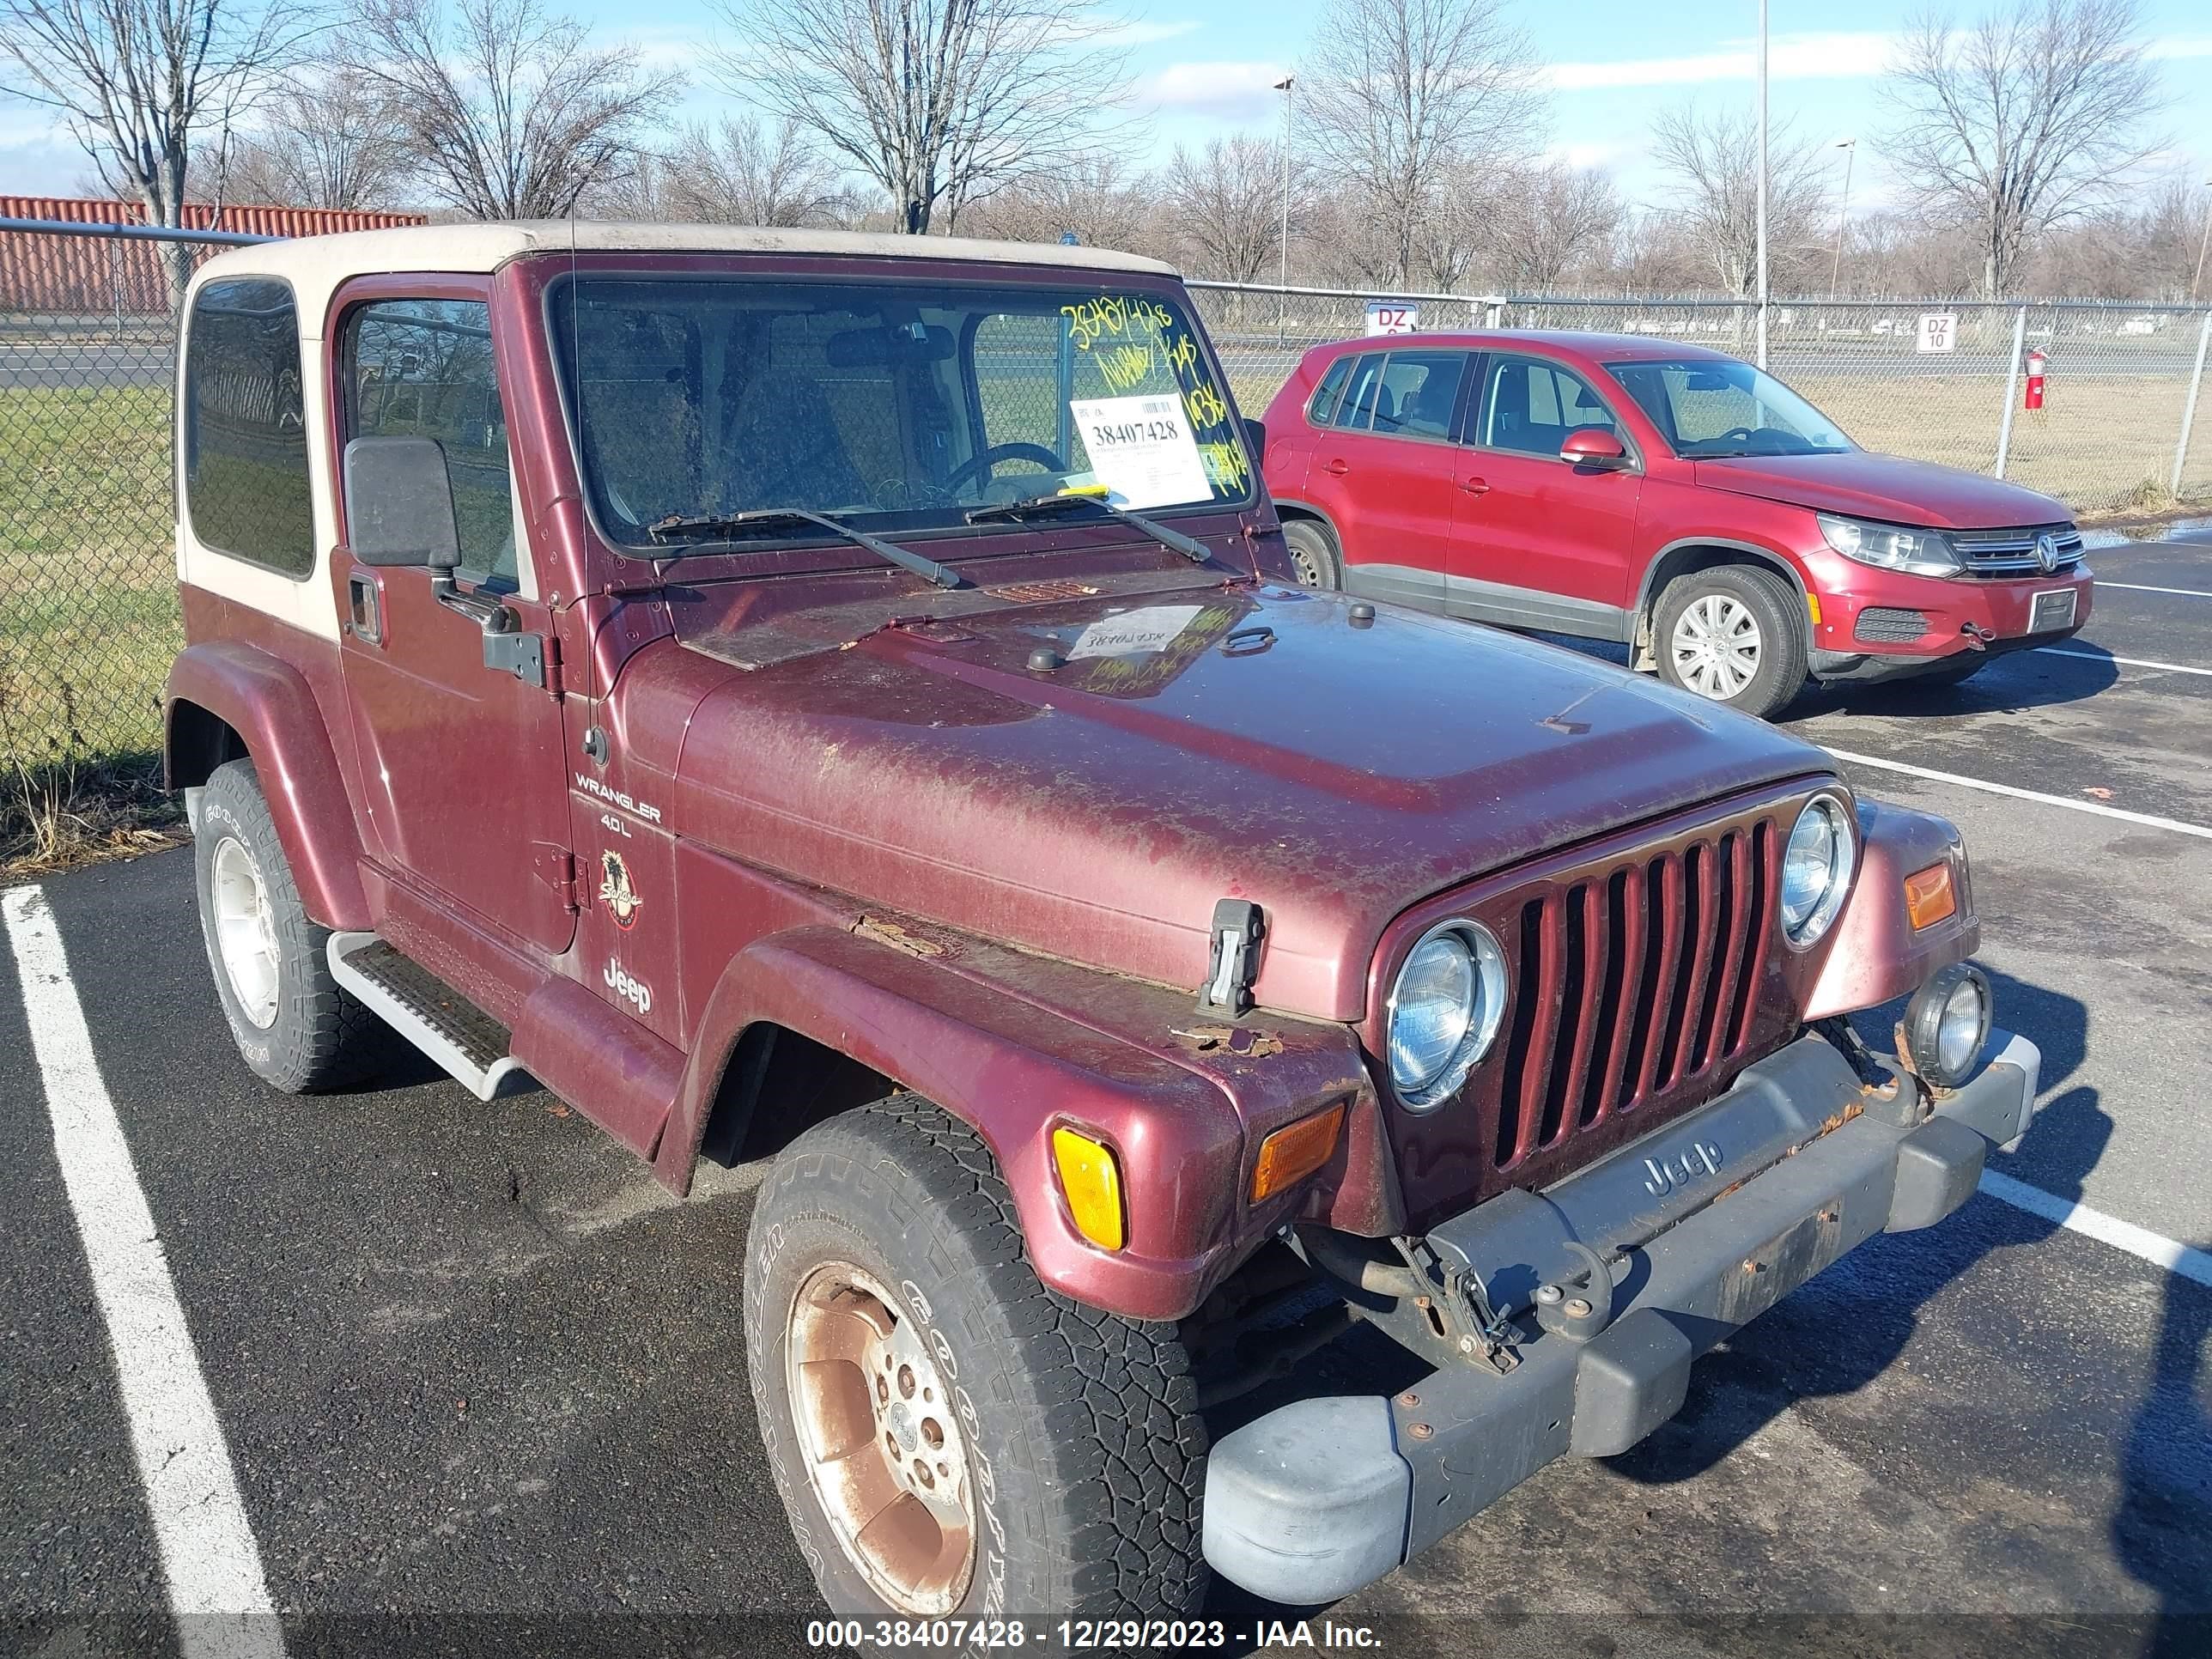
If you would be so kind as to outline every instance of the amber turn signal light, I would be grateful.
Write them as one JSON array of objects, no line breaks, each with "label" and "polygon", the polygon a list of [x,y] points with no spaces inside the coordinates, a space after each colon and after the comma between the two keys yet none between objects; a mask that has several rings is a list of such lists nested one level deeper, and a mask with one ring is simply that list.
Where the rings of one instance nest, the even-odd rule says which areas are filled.
[{"label": "amber turn signal light", "polygon": [[1914,929],[1923,929],[1954,915],[1957,906],[1950,865],[1947,860],[1907,876],[1903,883],[1907,912]]},{"label": "amber turn signal light", "polygon": [[1109,1146],[1064,1125],[1052,1132],[1052,1149],[1061,1187],[1072,1218],[1084,1236],[1102,1249],[1118,1251],[1126,1243],[1125,1221],[1117,1160]]},{"label": "amber turn signal light", "polygon": [[1261,1200],[1313,1173],[1328,1162],[1334,1149],[1346,1108],[1342,1103],[1270,1133],[1261,1144],[1253,1177],[1251,1196],[1254,1202]]}]

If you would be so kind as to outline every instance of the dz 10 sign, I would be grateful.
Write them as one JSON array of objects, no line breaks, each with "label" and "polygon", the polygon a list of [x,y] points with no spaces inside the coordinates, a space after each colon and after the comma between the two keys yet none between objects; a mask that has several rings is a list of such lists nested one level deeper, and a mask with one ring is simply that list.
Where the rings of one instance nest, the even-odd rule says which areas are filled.
[{"label": "dz 10 sign", "polygon": [[1379,301],[1367,302],[1365,309],[1365,333],[1369,336],[1409,334],[1418,331],[1418,306]]}]

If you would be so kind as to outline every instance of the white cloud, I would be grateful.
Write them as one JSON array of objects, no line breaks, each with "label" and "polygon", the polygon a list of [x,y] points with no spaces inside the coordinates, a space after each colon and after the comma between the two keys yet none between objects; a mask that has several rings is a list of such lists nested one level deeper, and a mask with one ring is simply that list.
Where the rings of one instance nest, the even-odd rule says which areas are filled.
[{"label": "white cloud", "polygon": [[1271,88],[1289,72],[1286,64],[1264,61],[1206,61],[1175,63],[1139,82],[1135,89],[1136,100],[1166,112],[1214,117],[1228,120],[1256,121],[1279,113],[1280,95]]},{"label": "white cloud", "polygon": [[1635,147],[1624,142],[1587,141],[1559,143],[1548,146],[1544,152],[1545,160],[1564,163],[1577,168],[1607,167],[1635,153]]},{"label": "white cloud", "polygon": [[[1730,41],[1724,51],[1691,56],[1552,64],[1547,76],[1554,89],[1569,91],[1704,83],[1753,79],[1757,71],[1754,44]],[[1867,31],[1780,35],[1770,40],[1770,76],[1776,80],[1856,77],[1880,74],[1889,58],[1893,37],[1884,32]]]},{"label": "white cloud", "polygon": [[1170,21],[1132,21],[1116,25],[1098,38],[1101,44],[1127,47],[1152,45],[1182,37],[1195,32],[1204,26],[1202,20],[1189,19]]},{"label": "white cloud", "polygon": [[2163,38],[2151,41],[2148,55],[2157,59],[2181,59],[2212,57],[2212,35]]}]

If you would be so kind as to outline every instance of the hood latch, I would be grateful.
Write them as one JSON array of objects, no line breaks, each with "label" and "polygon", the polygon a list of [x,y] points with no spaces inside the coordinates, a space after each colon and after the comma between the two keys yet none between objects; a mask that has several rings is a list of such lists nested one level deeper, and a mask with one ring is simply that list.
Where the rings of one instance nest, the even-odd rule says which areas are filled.
[{"label": "hood latch", "polygon": [[1202,1015],[1238,1016],[1253,1006],[1252,987],[1256,978],[1260,945],[1265,932],[1265,919],[1260,906],[1248,901],[1224,898],[1216,902],[1212,916],[1210,966],[1206,980],[1195,1002],[1196,1012]]}]

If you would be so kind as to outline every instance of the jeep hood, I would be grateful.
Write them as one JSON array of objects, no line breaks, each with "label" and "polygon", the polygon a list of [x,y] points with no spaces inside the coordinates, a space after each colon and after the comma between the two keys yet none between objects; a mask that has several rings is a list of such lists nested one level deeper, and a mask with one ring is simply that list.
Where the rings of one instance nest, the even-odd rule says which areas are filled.
[{"label": "jeep hood", "polygon": [[[1771,728],[1582,656],[1491,630],[1379,605],[1370,620],[1339,595],[1235,584],[1017,608],[879,629],[849,645],[747,670],[679,608],[679,637],[633,661],[629,673],[704,690],[684,728],[671,827],[736,857],[881,907],[1109,970],[1195,988],[1205,975],[1213,904],[1228,896],[1259,902],[1269,926],[1256,993],[1266,1006],[1334,1020],[1361,1016],[1370,953],[1387,921],[1423,896],[1549,849],[1765,783],[1826,770],[1821,752]],[[1039,650],[1064,659],[1055,667],[1027,665]]]},{"label": "jeep hood", "polygon": [[2023,487],[1945,465],[1860,451],[1836,454],[1729,458],[1695,462],[1698,485],[1806,507],[1899,524],[1950,529],[1996,528],[2068,522],[2073,514],[2063,502]]}]

